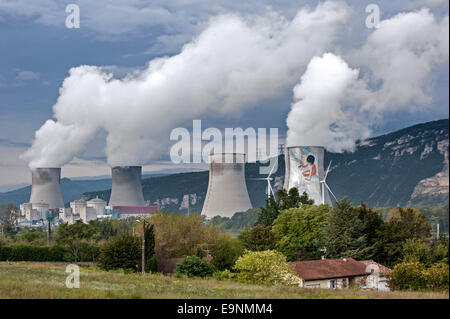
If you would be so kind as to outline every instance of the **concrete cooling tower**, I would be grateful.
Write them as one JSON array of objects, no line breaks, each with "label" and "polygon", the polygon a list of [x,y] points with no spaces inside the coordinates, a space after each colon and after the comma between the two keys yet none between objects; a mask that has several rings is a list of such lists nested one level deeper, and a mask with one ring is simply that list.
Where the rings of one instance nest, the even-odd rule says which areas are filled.
[{"label": "concrete cooling tower", "polygon": [[202,214],[209,218],[219,215],[225,217],[231,217],[234,213],[247,210],[252,208],[246,185],[245,174],[245,154],[229,153],[214,154],[209,157],[210,163],[208,188],[202,211]]},{"label": "concrete cooling tower", "polygon": [[112,185],[111,194],[109,202],[109,206],[144,206],[145,204],[142,189],[141,179],[142,171],[142,166],[118,166],[112,168]]},{"label": "concrete cooling tower", "polygon": [[[319,146],[296,146],[292,147],[287,147],[285,161],[286,164],[284,187],[287,190],[297,186],[300,195],[304,192],[308,193],[309,198],[314,200],[314,204],[318,205],[322,204],[323,198],[325,203],[331,205],[331,202],[329,194],[325,187],[322,187],[321,182],[324,178],[324,148]],[[322,196],[322,189],[324,189],[324,199]]]},{"label": "concrete cooling tower", "polygon": [[32,187],[30,199],[29,203],[36,204],[48,204],[50,209],[56,208],[60,208],[64,207],[64,204],[61,192],[60,182],[61,168],[37,168],[32,170]]}]

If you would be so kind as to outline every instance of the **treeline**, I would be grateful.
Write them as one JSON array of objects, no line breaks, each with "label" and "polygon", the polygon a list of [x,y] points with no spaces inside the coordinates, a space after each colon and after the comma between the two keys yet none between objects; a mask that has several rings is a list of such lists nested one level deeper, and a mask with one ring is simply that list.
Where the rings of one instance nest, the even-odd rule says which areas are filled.
[{"label": "treeline", "polygon": [[[263,209],[237,214],[230,219],[216,218],[206,222],[200,214],[184,215],[180,213],[161,212],[145,220],[145,228],[142,220],[135,219],[92,221],[87,224],[80,222],[59,225],[51,238],[50,245],[46,241],[46,233],[41,230],[10,230],[12,234],[0,236],[0,260],[39,260],[62,259],[66,261],[94,261],[104,270],[123,269],[128,272],[141,270],[142,241],[145,237],[146,271],[162,271],[161,261],[184,259],[176,268],[176,274],[184,276],[213,276],[221,280],[235,280],[258,283],[274,283],[282,281],[291,284],[299,281],[287,262],[301,260],[350,257],[360,260],[374,260],[393,269],[392,289],[448,289],[448,238],[442,236],[438,238],[432,235],[430,224],[419,210],[412,208],[393,208],[386,212],[386,218],[378,211],[363,204],[355,206],[346,198],[336,201],[333,207],[326,205],[315,205],[306,193],[300,195],[295,187],[288,192],[283,190],[278,191],[276,198],[270,197]],[[236,239],[229,231],[232,225],[245,228]],[[29,250],[36,249],[36,254],[24,253],[25,246],[46,248],[25,248]],[[261,272],[266,273],[268,277],[261,278]]]}]

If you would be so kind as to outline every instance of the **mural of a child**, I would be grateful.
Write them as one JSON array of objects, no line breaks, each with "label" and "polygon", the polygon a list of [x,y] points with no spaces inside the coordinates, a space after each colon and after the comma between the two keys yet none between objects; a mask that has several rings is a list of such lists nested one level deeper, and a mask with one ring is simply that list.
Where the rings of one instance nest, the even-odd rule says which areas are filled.
[{"label": "mural of a child", "polygon": [[306,161],[307,163],[303,165],[299,165],[299,169],[300,168],[305,181],[310,181],[313,177],[317,175],[317,169],[315,163],[315,157],[312,155],[308,155]]}]

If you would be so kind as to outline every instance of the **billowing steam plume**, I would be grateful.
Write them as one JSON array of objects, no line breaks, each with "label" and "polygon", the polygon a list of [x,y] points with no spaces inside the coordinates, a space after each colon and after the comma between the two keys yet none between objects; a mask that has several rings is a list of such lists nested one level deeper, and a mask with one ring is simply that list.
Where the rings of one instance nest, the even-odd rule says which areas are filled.
[{"label": "billowing steam plume", "polygon": [[370,136],[372,126],[380,122],[389,113],[404,109],[411,111],[429,105],[431,100],[427,92],[430,85],[430,73],[440,64],[448,61],[449,51],[449,20],[448,15],[438,22],[428,10],[398,15],[390,19],[382,21],[379,28],[370,35],[366,43],[359,49],[346,55],[348,60],[368,71],[363,77],[359,70],[351,67],[340,57],[328,52],[322,56],[312,58],[299,84],[294,87],[294,101],[287,119],[288,132],[287,145],[321,145],[332,151],[340,152],[354,149],[356,139],[364,139]]},{"label": "billowing steam plume", "polygon": [[37,131],[32,147],[22,156],[30,162],[30,167],[57,167],[66,163],[83,150],[84,145],[90,141],[98,131],[103,130],[107,132],[106,153],[110,166],[145,164],[167,150],[170,130],[190,120],[209,113],[222,114],[238,112],[260,100],[280,95],[283,91],[293,86],[311,58],[329,50],[348,14],[348,6],[340,2],[324,2],[313,9],[301,9],[291,21],[271,11],[265,16],[245,19],[236,15],[222,15],[211,20],[208,27],[191,42],[185,45],[179,55],[151,60],[146,70],[137,74],[133,73],[122,79],[115,79],[97,66],[82,66],[71,69],[60,90],[60,95],[54,107],[54,120],[49,120]]}]

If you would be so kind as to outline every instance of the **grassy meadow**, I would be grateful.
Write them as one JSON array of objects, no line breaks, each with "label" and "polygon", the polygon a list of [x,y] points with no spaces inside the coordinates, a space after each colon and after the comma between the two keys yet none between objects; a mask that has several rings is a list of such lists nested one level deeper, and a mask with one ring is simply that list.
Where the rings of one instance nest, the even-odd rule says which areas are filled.
[{"label": "grassy meadow", "polygon": [[125,274],[121,272],[105,272],[92,265],[80,265],[80,288],[69,289],[65,285],[67,275],[65,271],[67,263],[9,262],[0,262],[0,298],[31,298],[35,299],[72,298],[175,298],[225,298],[266,298],[270,299],[283,298],[317,299],[328,298],[339,298],[366,299],[379,298],[386,299],[449,298],[448,293],[434,292],[386,292],[351,290],[339,290],[307,289],[295,287],[273,287],[207,279],[197,279],[179,278],[172,276],[165,276],[158,274]]}]

